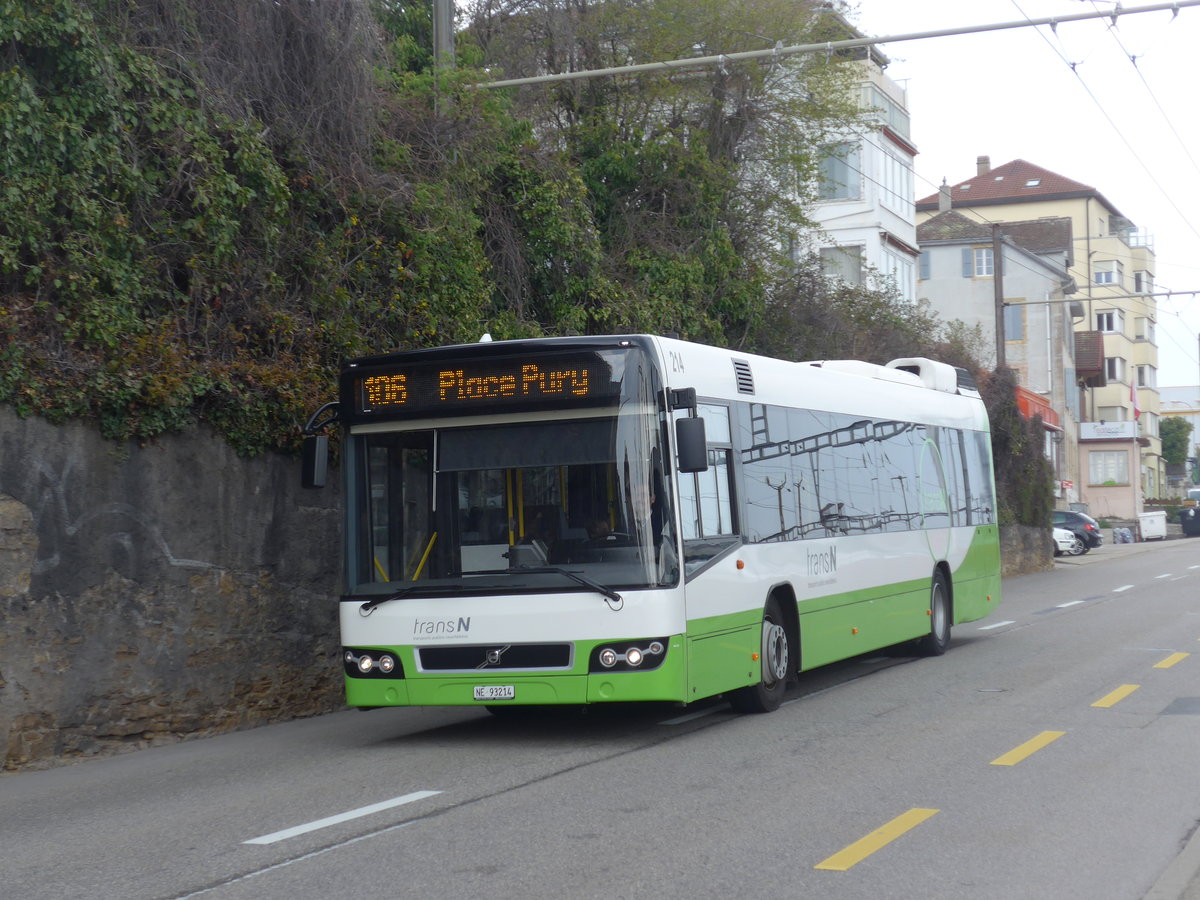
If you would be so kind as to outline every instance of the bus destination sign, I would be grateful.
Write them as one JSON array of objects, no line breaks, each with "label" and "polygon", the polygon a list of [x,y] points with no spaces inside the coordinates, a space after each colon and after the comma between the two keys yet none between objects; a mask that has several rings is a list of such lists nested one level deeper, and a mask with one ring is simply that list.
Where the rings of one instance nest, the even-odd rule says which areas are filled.
[{"label": "bus destination sign", "polygon": [[355,381],[359,409],[365,413],[432,413],[470,408],[560,404],[573,405],[616,398],[620,385],[611,380],[611,367],[596,356],[581,359],[577,356],[569,358],[491,360],[405,368],[396,371],[363,375]]}]

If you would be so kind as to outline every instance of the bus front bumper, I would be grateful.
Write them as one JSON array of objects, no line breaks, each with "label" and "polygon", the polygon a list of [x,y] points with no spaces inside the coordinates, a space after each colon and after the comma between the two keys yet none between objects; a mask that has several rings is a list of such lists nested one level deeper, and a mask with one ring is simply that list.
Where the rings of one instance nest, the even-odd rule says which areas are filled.
[{"label": "bus front bumper", "polygon": [[[347,704],[356,707],[413,706],[574,705],[615,702],[688,701],[686,678],[686,655],[682,650],[682,640],[677,637],[667,642],[672,647],[658,667],[637,671],[564,672],[552,674],[526,671],[516,672],[443,673],[419,672],[395,678],[344,676]],[[397,648],[397,656],[412,660],[411,649]]]}]

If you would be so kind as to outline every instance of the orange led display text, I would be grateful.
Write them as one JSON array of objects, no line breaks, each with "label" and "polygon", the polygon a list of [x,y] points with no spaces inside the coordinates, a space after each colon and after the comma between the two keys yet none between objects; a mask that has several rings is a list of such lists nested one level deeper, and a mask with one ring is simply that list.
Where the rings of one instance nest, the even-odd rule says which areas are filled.
[{"label": "orange led display text", "polygon": [[360,408],[365,412],[429,411],[463,406],[514,405],[521,403],[562,400],[574,401],[613,396],[616,386],[607,376],[593,377],[592,366],[571,360],[558,365],[552,363],[512,360],[497,364],[450,365],[366,376],[359,380]]}]

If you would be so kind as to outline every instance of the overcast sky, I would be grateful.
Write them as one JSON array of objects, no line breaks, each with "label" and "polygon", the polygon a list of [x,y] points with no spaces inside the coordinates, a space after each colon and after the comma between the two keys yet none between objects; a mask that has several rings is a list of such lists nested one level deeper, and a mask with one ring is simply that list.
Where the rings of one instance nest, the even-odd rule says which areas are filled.
[{"label": "overcast sky", "polygon": [[[1197,294],[1158,299],[1159,386],[1200,385],[1197,334],[1200,329],[1200,104],[1196,71],[1200,53],[1200,6],[1171,11],[1120,15],[1114,29],[1110,19],[1047,26],[885,44],[880,47],[891,61],[887,74],[907,88],[916,158],[916,194],[919,199],[935,191],[945,178],[951,185],[976,175],[976,157],[989,155],[993,167],[1020,158],[1095,188],[1151,239],[1156,255],[1156,290],[1193,291]],[[973,0],[969,3],[948,3],[943,0],[859,0],[851,17],[866,36],[890,36],[1113,9],[1117,5],[1096,0]],[[1156,4],[1151,0],[1128,0],[1125,11]]]}]

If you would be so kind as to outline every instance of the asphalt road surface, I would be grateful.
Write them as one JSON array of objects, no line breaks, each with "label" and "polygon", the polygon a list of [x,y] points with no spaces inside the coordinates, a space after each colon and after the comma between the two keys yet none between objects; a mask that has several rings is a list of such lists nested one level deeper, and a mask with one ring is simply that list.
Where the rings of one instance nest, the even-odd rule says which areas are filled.
[{"label": "asphalt road surface", "polygon": [[1200,815],[1200,540],[1153,544],[1107,546],[1043,573],[1005,580],[1003,603],[990,619],[957,627],[946,656],[922,660],[898,651],[856,659],[803,675],[779,712],[760,716],[737,716],[721,701],[697,707],[639,706],[508,719],[470,708],[352,711],[49,770],[0,776],[0,898],[210,898],[601,898],[766,896],[828,898],[1171,900],[1185,895],[1200,863],[1200,841],[1192,841]]}]

